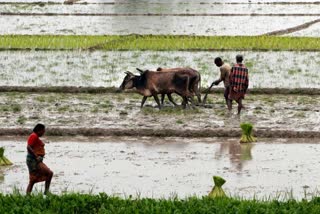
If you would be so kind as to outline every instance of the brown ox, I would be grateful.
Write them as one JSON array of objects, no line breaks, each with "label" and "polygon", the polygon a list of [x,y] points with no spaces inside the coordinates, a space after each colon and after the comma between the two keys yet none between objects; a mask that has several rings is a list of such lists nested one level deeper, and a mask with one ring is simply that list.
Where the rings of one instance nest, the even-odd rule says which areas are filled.
[{"label": "brown ox", "polygon": [[[201,84],[201,77],[200,73],[196,70],[191,68],[185,67],[187,68],[163,68],[159,67],[157,70],[157,71],[164,72],[179,72],[180,74],[184,74],[189,76],[189,81],[188,86],[189,84],[189,91],[193,94],[191,95],[196,95],[198,99],[198,103],[201,103],[201,94],[200,90]],[[171,102],[175,105],[176,105],[171,96],[171,94],[167,94],[168,97]],[[162,94],[161,101],[162,105],[163,104],[165,96],[165,94]],[[193,97],[190,97],[192,102],[193,102]]]},{"label": "brown ox", "polygon": [[173,72],[161,72],[147,71],[142,72],[139,68],[140,75],[135,75],[128,71],[120,87],[121,90],[128,89],[136,88],[137,90],[143,97],[141,104],[141,108],[142,108],[147,98],[153,96],[158,105],[159,109],[161,107],[159,99],[157,95],[160,94],[170,94],[175,93],[179,95],[183,98],[184,108],[188,98],[192,96],[192,94],[189,90],[189,86],[190,78],[187,73]]}]

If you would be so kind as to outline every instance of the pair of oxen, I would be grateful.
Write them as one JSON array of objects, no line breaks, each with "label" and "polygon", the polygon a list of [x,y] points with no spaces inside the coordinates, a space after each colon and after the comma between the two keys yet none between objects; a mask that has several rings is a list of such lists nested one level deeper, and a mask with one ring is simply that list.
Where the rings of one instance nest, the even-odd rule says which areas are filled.
[{"label": "pair of oxen", "polygon": [[[136,75],[129,71],[125,72],[126,74],[120,88],[122,90],[135,88],[137,92],[143,96],[141,103],[141,109],[147,99],[147,98],[152,96],[155,100],[160,109],[163,104],[165,96],[166,94],[169,100],[176,106],[177,105],[170,94],[175,93],[182,97],[182,106],[185,108],[188,104],[189,100],[193,106],[194,102],[193,96],[197,96],[199,104],[201,101],[201,95],[200,91],[201,81],[201,77],[199,72],[191,68],[172,68],[168,69],[162,68],[158,68],[157,71],[143,70],[137,68],[141,75]],[[158,97],[158,93],[162,95],[161,100],[161,104]]]}]

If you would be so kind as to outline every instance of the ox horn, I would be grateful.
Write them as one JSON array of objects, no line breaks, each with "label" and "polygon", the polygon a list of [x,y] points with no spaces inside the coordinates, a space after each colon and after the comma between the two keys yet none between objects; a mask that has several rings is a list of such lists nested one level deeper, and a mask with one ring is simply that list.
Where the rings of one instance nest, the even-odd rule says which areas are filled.
[{"label": "ox horn", "polygon": [[134,75],[132,72],[128,71],[124,72],[129,75]]},{"label": "ox horn", "polygon": [[137,68],[135,69],[141,73],[141,74],[145,72],[141,69]]}]

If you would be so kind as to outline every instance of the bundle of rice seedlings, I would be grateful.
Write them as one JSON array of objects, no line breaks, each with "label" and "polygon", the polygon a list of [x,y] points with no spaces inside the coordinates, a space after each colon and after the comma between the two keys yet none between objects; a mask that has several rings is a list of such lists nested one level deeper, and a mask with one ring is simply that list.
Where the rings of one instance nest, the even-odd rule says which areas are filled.
[{"label": "bundle of rice seedlings", "polygon": [[249,123],[242,123],[240,126],[242,130],[242,135],[240,141],[240,143],[247,143],[256,142],[256,138],[253,137],[252,133],[253,129],[253,125]]},{"label": "bundle of rice seedlings", "polygon": [[225,193],[222,188],[222,186],[226,181],[222,178],[218,176],[213,176],[214,186],[212,190],[209,194],[209,197],[213,198],[220,197],[227,197]]},{"label": "bundle of rice seedlings", "polygon": [[0,147],[0,166],[3,166],[12,165],[12,161],[11,163],[4,155],[4,147]]}]

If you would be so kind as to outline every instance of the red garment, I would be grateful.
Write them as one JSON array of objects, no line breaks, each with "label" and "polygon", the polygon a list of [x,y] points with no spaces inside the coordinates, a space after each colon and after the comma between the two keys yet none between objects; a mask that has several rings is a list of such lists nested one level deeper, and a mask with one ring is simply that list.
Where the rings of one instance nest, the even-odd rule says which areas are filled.
[{"label": "red garment", "polygon": [[29,137],[27,143],[27,145],[31,147],[34,151],[36,155],[40,156],[44,156],[45,154],[44,145],[45,145],[40,139],[37,134],[33,132]]},{"label": "red garment", "polygon": [[248,69],[243,65],[245,64],[237,64],[233,66],[230,75],[230,83],[231,87],[234,92],[240,92],[245,93],[248,87],[249,83],[248,73]]},{"label": "red garment", "polygon": [[235,64],[237,65],[233,66],[229,77],[230,79],[230,88],[229,99],[234,100],[244,99],[249,83],[248,73],[248,69],[242,64]]},{"label": "red garment", "polygon": [[50,168],[49,168],[42,162],[41,162],[37,164],[37,169],[33,172],[29,172],[29,178],[30,182],[35,183],[36,183],[48,180],[51,175],[52,177],[52,173],[53,173]]}]

